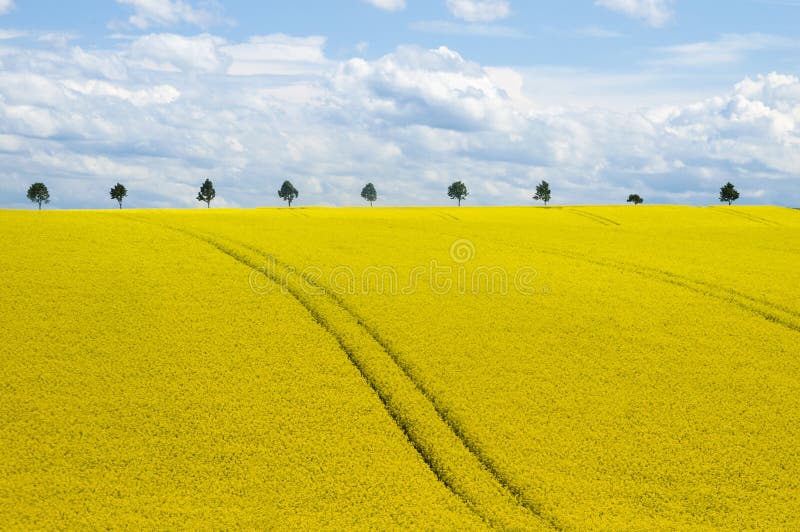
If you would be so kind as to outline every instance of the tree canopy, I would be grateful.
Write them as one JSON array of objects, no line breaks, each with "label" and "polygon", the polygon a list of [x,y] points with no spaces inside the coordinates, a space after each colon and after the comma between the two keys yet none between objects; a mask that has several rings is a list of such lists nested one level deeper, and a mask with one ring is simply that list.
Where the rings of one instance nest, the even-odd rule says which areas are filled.
[{"label": "tree canopy", "polygon": [[720,190],[720,194],[719,198],[720,202],[726,202],[730,205],[735,201],[739,199],[740,194],[739,193],[731,182],[727,182]]},{"label": "tree canopy", "polygon": [[458,200],[458,206],[460,206],[462,200],[466,199],[469,194],[467,187],[462,181],[454,181],[448,188],[448,196],[452,199]]},{"label": "tree canopy", "polygon": [[549,187],[549,183],[543,180],[540,184],[536,186],[536,192],[532,199],[536,200],[540,200],[544,202],[545,207],[551,198],[551,191]]},{"label": "tree canopy", "polygon": [[283,183],[278,193],[279,197],[285,201],[287,201],[290,208],[294,199],[295,199],[299,196],[299,192],[293,185],[290,181],[286,180]]},{"label": "tree canopy", "polygon": [[206,179],[200,188],[197,198],[198,201],[206,202],[208,207],[210,208],[210,203],[215,197],[216,193],[212,182],[210,179]]},{"label": "tree canopy", "polygon": [[41,210],[42,203],[48,204],[50,200],[49,192],[45,184],[40,182],[36,182],[30,186],[27,192],[27,197],[30,201],[38,204],[39,210]]},{"label": "tree canopy", "polygon": [[370,182],[365,185],[361,192],[361,197],[370,203],[370,206],[372,206],[373,202],[377,200],[377,193],[374,185]]},{"label": "tree canopy", "polygon": [[637,194],[630,194],[628,197],[627,202],[636,205],[643,203],[643,198]]},{"label": "tree canopy", "polygon": [[122,208],[122,204],[123,200],[127,195],[127,190],[122,184],[118,183],[113,187],[112,187],[110,191],[110,195],[111,199],[118,201],[120,210]]}]

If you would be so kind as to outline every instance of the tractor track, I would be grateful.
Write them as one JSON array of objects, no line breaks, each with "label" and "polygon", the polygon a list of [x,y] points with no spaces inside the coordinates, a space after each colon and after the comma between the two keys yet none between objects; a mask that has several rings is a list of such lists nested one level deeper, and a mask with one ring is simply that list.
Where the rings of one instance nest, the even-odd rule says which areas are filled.
[{"label": "tractor track", "polygon": [[[542,511],[539,504],[529,499],[521,488],[514,485],[507,474],[501,472],[494,462],[466,432],[462,425],[455,420],[446,407],[435,396],[414,371],[390,345],[373,326],[344,300],[340,295],[319,283],[306,273],[300,272],[305,282],[317,289],[322,291],[341,308],[353,317],[357,322],[390,357],[423,396],[431,403],[442,422],[446,424],[458,437],[464,445],[497,480],[508,491],[525,507],[537,515],[542,516]],[[260,255],[267,260],[273,260],[285,268],[294,268],[275,257],[257,248],[241,242],[236,243],[241,246]],[[564,529],[555,518],[549,518],[549,522],[555,529]]]},{"label": "tractor track", "polygon": [[579,209],[573,208],[567,208],[566,212],[579,215],[596,222],[602,225],[610,226],[612,225],[617,226],[622,225],[618,222],[609,218]]},{"label": "tractor track", "polygon": [[681,287],[701,295],[729,303],[767,320],[785,327],[796,332],[800,332],[800,313],[796,310],[766,300],[745,294],[737,290],[652,267],[610,259],[600,259],[570,251],[554,248],[535,248],[538,252],[613,269],[626,273],[631,273],[636,275]]},{"label": "tractor track", "polygon": [[[389,415],[438,480],[489,526],[505,530],[551,529],[562,530],[566,528],[553,516],[545,516],[539,505],[524,496],[523,492],[497,471],[492,462],[464,433],[418,379],[413,378],[398,356],[371,326],[344,303],[340,297],[316,282],[310,285],[324,293],[311,293],[301,283],[308,285],[310,278],[297,273],[294,268],[257,248],[216,235],[188,230],[127,215],[121,215],[128,219],[175,231],[207,244],[255,272],[259,272],[297,301],[323,330],[330,334],[381,402]],[[274,261],[277,271],[264,269],[263,259]]]},{"label": "tractor track", "polygon": [[733,210],[729,210],[724,208],[717,208],[713,211],[724,213],[732,216],[769,226],[774,227],[779,227],[781,224],[771,220],[748,213],[740,211]]}]

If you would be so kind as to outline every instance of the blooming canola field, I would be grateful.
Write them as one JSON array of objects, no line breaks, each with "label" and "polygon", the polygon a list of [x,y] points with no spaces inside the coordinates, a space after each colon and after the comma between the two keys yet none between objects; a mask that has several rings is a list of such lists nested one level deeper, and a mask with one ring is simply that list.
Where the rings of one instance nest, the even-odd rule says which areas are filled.
[{"label": "blooming canola field", "polygon": [[325,208],[0,212],[2,284],[0,288],[0,520],[12,527],[282,528],[571,529],[797,529],[800,525],[800,284],[800,211],[774,207],[581,206],[534,208]]}]

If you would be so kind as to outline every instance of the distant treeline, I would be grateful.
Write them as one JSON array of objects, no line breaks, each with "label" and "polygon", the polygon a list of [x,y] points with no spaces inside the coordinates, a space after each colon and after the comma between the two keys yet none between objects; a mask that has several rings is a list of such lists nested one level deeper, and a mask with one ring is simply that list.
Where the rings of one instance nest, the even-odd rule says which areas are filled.
[{"label": "distant treeline", "polygon": [[[49,191],[44,183],[38,182],[31,185],[27,192],[27,198],[32,202],[37,204],[40,210],[43,203],[47,205],[50,201]],[[465,183],[459,180],[452,183],[447,190],[447,195],[450,199],[457,200],[459,206],[470,195]],[[205,179],[200,188],[196,198],[199,202],[206,202],[208,209],[217,195],[213,183],[210,179]],[[299,196],[299,190],[287,179],[278,191],[278,197],[287,202],[289,207]],[[720,188],[719,201],[726,202],[730,205],[741,197],[732,183],[728,182]],[[543,202],[546,207],[552,196],[549,183],[543,180],[535,187],[535,194],[532,199]],[[110,189],[110,199],[117,201],[121,210],[124,199],[129,195],[126,187],[119,182]],[[371,205],[379,199],[375,186],[371,182],[364,185],[360,196]],[[635,205],[643,203],[644,199],[638,194],[629,194],[626,201]]]}]

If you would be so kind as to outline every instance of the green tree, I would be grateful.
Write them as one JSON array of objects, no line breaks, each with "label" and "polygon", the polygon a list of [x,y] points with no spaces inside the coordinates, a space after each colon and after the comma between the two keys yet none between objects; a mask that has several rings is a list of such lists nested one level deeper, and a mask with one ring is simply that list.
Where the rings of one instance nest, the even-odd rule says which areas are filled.
[{"label": "green tree", "polygon": [[200,190],[196,199],[199,201],[206,202],[209,209],[210,207],[210,203],[215,197],[216,193],[212,182],[210,179],[206,179],[202,185],[201,184]]},{"label": "green tree", "polygon": [[370,206],[372,206],[373,202],[377,200],[377,194],[374,186],[371,182],[364,186],[361,192],[361,197],[370,203]]},{"label": "green tree", "polygon": [[627,202],[636,205],[643,203],[643,198],[637,194],[630,194],[628,197]]},{"label": "green tree", "polygon": [[733,184],[728,181],[720,190],[720,194],[719,199],[721,203],[727,201],[730,206],[734,201],[739,200],[739,192],[735,188]]},{"label": "green tree", "polygon": [[122,208],[122,204],[123,200],[127,195],[127,190],[122,184],[118,183],[113,187],[112,187],[110,191],[110,195],[111,199],[118,201],[120,210]]},{"label": "green tree", "polygon": [[47,187],[43,183],[37,182],[30,186],[27,192],[27,198],[32,202],[37,203],[40,211],[42,203],[49,203],[50,199],[49,194]]},{"label": "green tree", "polygon": [[545,207],[551,198],[551,191],[548,182],[543,180],[540,184],[536,186],[536,193],[533,197],[534,200],[543,200]]},{"label": "green tree", "polygon": [[469,194],[467,187],[462,181],[456,181],[451,184],[448,188],[448,194],[449,198],[458,200],[458,206],[460,207],[462,200],[466,199]]},{"label": "green tree", "polygon": [[283,183],[278,193],[279,197],[285,201],[287,201],[290,208],[294,199],[296,199],[299,195],[298,190],[294,187],[290,181],[286,180]]}]

